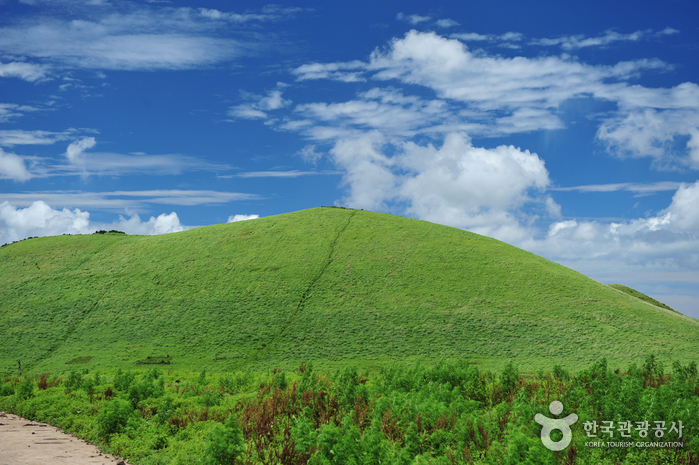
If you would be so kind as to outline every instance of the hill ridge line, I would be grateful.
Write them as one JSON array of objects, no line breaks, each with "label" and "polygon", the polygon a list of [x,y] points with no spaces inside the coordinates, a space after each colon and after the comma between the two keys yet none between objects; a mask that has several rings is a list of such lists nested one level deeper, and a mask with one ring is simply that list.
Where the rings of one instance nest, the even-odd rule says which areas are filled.
[{"label": "hill ridge line", "polygon": [[286,331],[296,320],[298,316],[304,309],[306,300],[315,284],[323,275],[333,261],[333,256],[338,241],[343,232],[347,229],[352,219],[358,211],[354,209],[348,217],[347,221],[343,227],[339,229],[330,245],[330,250],[326,262],[316,276],[311,281],[298,302],[296,311],[290,320],[282,329],[279,334],[272,339],[264,348],[249,358],[247,360],[241,367],[241,368],[245,366],[256,359],[265,352],[270,349],[279,338],[283,336]]}]

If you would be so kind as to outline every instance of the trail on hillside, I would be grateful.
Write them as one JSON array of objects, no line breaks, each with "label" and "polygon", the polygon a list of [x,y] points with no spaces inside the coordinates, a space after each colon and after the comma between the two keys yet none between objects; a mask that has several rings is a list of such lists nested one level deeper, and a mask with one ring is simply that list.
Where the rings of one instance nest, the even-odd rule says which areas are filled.
[{"label": "trail on hillside", "polygon": [[125,460],[109,455],[104,455],[94,444],[80,439],[72,435],[63,433],[60,429],[45,423],[35,422],[10,414],[0,411],[0,465],[44,465],[48,464],[83,465],[129,465]]},{"label": "trail on hillside", "polygon": [[284,335],[287,330],[296,320],[298,316],[303,310],[307,299],[315,284],[323,275],[333,261],[333,257],[339,239],[342,234],[348,227],[357,210],[353,210],[347,219],[347,222],[338,231],[331,243],[328,255],[324,264],[318,273],[311,281],[299,300],[295,313],[286,325],[282,329],[279,334],[272,339],[263,349],[259,351],[253,356],[249,358],[243,366],[259,358],[259,356],[271,348],[278,339]]}]

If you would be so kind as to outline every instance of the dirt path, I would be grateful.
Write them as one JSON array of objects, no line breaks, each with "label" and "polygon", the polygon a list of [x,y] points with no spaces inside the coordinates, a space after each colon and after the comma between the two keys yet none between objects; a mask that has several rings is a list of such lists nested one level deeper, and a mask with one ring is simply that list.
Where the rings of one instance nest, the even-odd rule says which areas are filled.
[{"label": "dirt path", "polygon": [[47,424],[27,420],[17,416],[0,411],[0,465],[58,465],[62,464],[81,465],[113,465],[120,464],[129,465],[123,459],[103,454],[93,444],[63,432],[57,428]]}]

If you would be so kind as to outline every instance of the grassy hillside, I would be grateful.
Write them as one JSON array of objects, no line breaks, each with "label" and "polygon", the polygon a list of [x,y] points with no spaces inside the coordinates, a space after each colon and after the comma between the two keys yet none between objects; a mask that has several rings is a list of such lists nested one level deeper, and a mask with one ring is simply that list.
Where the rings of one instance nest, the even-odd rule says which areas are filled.
[{"label": "grassy hillside", "polygon": [[520,366],[550,367],[557,363],[569,368],[581,367],[603,356],[626,365],[654,352],[662,359],[697,360],[698,321],[639,301],[564,267],[498,241],[456,229],[392,215],[335,208],[321,208],[247,221],[206,227],[162,236],[129,236],[118,234],[49,237],[23,241],[0,248],[0,373],[15,372],[18,358],[27,371],[64,371],[73,367],[103,370],[145,362],[170,361],[173,368],[220,370],[298,366],[301,361],[313,359],[318,367],[348,364],[379,367],[397,360],[436,360],[442,358],[464,358],[488,366],[501,366],[507,359],[517,359]]},{"label": "grassy hillside", "polygon": [[680,313],[668,306],[630,287],[619,284],[609,284],[609,286],[622,292],[637,298],[652,305],[678,313]]}]

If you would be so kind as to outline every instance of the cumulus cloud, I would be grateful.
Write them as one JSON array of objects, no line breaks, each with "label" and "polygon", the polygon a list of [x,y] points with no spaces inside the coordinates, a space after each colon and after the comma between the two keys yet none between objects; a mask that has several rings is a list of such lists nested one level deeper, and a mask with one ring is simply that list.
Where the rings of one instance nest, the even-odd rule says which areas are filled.
[{"label": "cumulus cloud", "polygon": [[32,236],[40,236],[59,235],[64,233],[73,234],[84,234],[89,232],[89,213],[77,209],[71,210],[67,209],[55,210],[42,201],[35,201],[28,208],[19,209],[6,202],[0,203],[0,242],[6,243]]},{"label": "cumulus cloud", "polygon": [[259,215],[255,214],[247,215],[241,214],[238,214],[229,216],[227,223],[228,222],[229,223],[248,220],[255,219],[259,218]]},{"label": "cumulus cloud", "polygon": [[[628,156],[637,158],[648,157],[653,159],[655,167],[662,169],[673,169],[679,167],[688,167],[692,169],[699,169],[699,107],[658,110],[651,108],[635,109],[626,114],[607,119],[599,128],[597,134],[598,139],[606,144],[609,151],[621,157]],[[699,98],[699,85],[688,99],[688,105]],[[685,137],[684,146],[678,145],[679,137]]]},{"label": "cumulus cloud", "polygon": [[[507,240],[518,240],[527,236],[527,231],[518,218],[517,209],[539,196],[550,182],[544,163],[536,154],[510,146],[501,146],[491,149],[474,147],[467,135],[457,133],[447,134],[440,149],[431,144],[421,145],[408,141],[393,146],[379,133],[375,131],[352,138],[338,140],[330,152],[333,160],[344,172],[343,180],[350,192],[342,201],[349,206],[368,209],[389,209],[391,204],[402,205],[406,213],[426,220],[468,229]],[[548,204],[556,212],[554,204]]]},{"label": "cumulus cloud", "polygon": [[9,179],[17,181],[26,181],[32,177],[28,170],[27,171],[23,158],[15,154],[6,152],[0,147],[0,178]]},{"label": "cumulus cloud", "polygon": [[530,250],[534,250],[547,256],[570,260],[577,260],[594,257],[634,264],[642,263],[653,266],[675,267],[682,266],[699,269],[699,211],[696,207],[699,203],[699,180],[693,184],[682,184],[676,191],[670,205],[653,216],[620,222],[603,223],[598,221],[570,220],[555,222],[550,226],[547,237],[541,241],[531,240],[521,245]]},{"label": "cumulus cloud", "polygon": [[[655,168],[699,168],[699,86],[693,83],[684,83],[671,88],[651,88],[629,84],[628,80],[645,70],[668,69],[668,65],[655,58],[622,62],[612,65],[590,65],[568,56],[507,57],[492,56],[483,51],[473,52],[460,40],[491,41],[519,41],[523,36],[517,33],[489,36],[472,33],[452,35],[450,40],[433,32],[413,31],[391,41],[388,47],[375,50],[367,62],[317,63],[300,66],[293,71],[298,80],[325,79],[344,81],[380,80],[391,82],[392,86],[358,93],[356,99],[343,102],[320,102],[299,104],[294,109],[303,119],[285,121],[279,128],[299,131],[314,139],[336,139],[347,136],[351,129],[378,130],[385,134],[412,137],[418,134],[435,135],[453,132],[465,132],[472,136],[496,137],[534,131],[563,129],[565,125],[559,116],[559,108],[565,101],[576,98],[590,98],[613,103],[617,106],[600,124],[597,137],[614,154],[620,156],[651,157]],[[420,86],[435,91],[437,99],[427,100],[394,87],[396,83]]]},{"label": "cumulus cloud", "polygon": [[0,204],[0,243],[6,243],[34,236],[49,236],[65,234],[89,234],[101,229],[116,229],[131,234],[151,235],[163,234],[185,230],[187,227],[183,226],[175,212],[152,217],[147,221],[142,221],[138,214],[133,214],[127,219],[120,215],[118,220],[112,223],[90,222],[90,213],[76,208],[72,210],[66,208],[59,210],[53,208],[43,201],[35,201],[25,208],[18,208],[5,201]]},{"label": "cumulus cloud", "polygon": [[356,208],[379,210],[386,208],[386,201],[391,200],[395,195],[396,180],[391,168],[393,161],[381,152],[385,139],[377,130],[347,139],[340,139],[330,151],[334,161],[344,171],[343,180],[344,184],[348,186],[349,194],[345,199],[345,203]]},{"label": "cumulus cloud", "polygon": [[180,224],[179,216],[174,212],[167,214],[163,213],[156,217],[151,216],[149,220],[144,222],[140,218],[139,214],[134,214],[127,219],[120,215],[119,220],[113,223],[114,229],[120,230],[128,234],[143,235],[156,235],[182,231],[188,228]]}]

